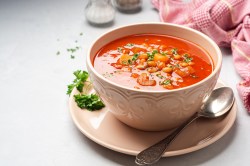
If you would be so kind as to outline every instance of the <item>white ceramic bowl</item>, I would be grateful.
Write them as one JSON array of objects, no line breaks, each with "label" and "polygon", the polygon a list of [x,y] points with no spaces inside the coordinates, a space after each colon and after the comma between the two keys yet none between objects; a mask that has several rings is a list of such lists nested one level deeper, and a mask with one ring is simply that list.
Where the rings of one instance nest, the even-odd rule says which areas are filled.
[{"label": "white ceramic bowl", "polygon": [[[109,109],[117,119],[130,126],[139,129],[147,131],[158,131],[177,127],[185,121],[201,108],[205,97],[207,97],[215,87],[220,72],[222,61],[222,55],[220,50],[216,43],[204,34],[193,29],[173,24],[163,23],[145,23],[141,24],[135,24],[117,28],[102,35],[92,44],[87,56],[87,68],[95,89],[100,95]],[[179,37],[197,44],[207,51],[210,55],[214,63],[214,69],[208,77],[201,81],[190,86],[169,91],[150,91],[134,89],[119,85],[106,79],[94,69],[93,64],[94,58],[97,52],[105,45],[119,38],[135,34],[145,34],[143,33],[164,34]]]}]

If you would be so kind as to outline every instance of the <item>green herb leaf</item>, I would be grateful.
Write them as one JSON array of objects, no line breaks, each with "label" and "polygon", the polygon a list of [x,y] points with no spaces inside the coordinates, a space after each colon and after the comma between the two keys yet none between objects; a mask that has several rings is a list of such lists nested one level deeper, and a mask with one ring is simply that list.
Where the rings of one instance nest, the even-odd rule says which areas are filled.
[{"label": "green herb leaf", "polygon": [[121,62],[123,65],[128,65],[128,61],[125,61],[125,60]]},{"label": "green herb leaf", "polygon": [[173,55],[177,55],[178,53],[178,49],[177,48],[173,48],[172,50],[171,48],[171,52]]},{"label": "green herb leaf", "polygon": [[180,66],[181,65],[177,64],[173,66],[176,68],[180,68]]},{"label": "green herb leaf", "polygon": [[88,72],[79,70],[78,70],[73,73],[76,77],[78,79],[84,82],[87,80],[89,75],[88,76]]},{"label": "green herb leaf", "polygon": [[106,78],[114,76],[113,73],[105,72],[107,73],[101,74]]},{"label": "green herb leaf", "polygon": [[74,87],[76,87],[79,92],[82,92],[82,90],[84,86],[84,82],[86,82],[86,80],[87,80],[89,76],[87,72],[85,71],[78,70],[73,73],[74,74],[76,78],[74,79],[72,84],[68,85],[68,87],[67,94],[70,95]]},{"label": "green herb leaf", "polygon": [[86,95],[82,94],[77,94],[79,95],[74,95],[75,100],[78,106],[82,109],[86,108],[86,109],[90,111],[99,110],[104,107],[105,107],[104,103],[100,100],[99,96],[95,94]]},{"label": "green herb leaf", "polygon": [[128,59],[128,64],[131,65],[132,65],[132,60],[130,59]]},{"label": "green herb leaf", "polygon": [[[85,108],[90,111],[98,110],[104,107],[105,106],[103,102],[101,100],[97,94],[92,94],[88,95],[80,93],[81,94],[74,95],[75,101],[77,104],[81,109]],[[73,73],[74,74],[76,78],[74,79],[72,84],[68,85],[68,87],[67,94],[71,94],[72,90],[73,90],[75,86],[79,92],[82,92],[83,90],[84,84],[87,80],[89,76],[89,74],[85,71],[78,70]]]},{"label": "green herb leaf", "polygon": [[165,81],[161,82],[161,85],[169,85],[171,82],[171,80],[163,80]]},{"label": "green herb leaf", "polygon": [[70,48],[66,50],[69,52],[73,53],[77,50],[75,48]]},{"label": "green herb leaf", "polygon": [[[167,67],[172,68],[174,67],[170,64],[167,64]],[[177,65],[179,65],[178,63]]]},{"label": "green herb leaf", "polygon": [[129,43],[125,46],[131,47],[135,45],[136,44],[130,43]]},{"label": "green herb leaf", "polygon": [[158,50],[154,50],[153,49],[152,54],[154,54],[158,53]]},{"label": "green herb leaf", "polygon": [[57,51],[56,55],[60,55],[60,51]]},{"label": "green herb leaf", "polygon": [[183,57],[184,58],[183,61],[187,63],[191,62],[193,59],[191,56],[190,58],[188,54],[184,54]]},{"label": "green herb leaf", "polygon": [[153,61],[154,60],[154,56],[157,52],[158,54],[158,50],[153,50],[152,53],[147,53],[148,57],[148,60],[146,61]]},{"label": "green herb leaf", "polygon": [[73,48],[68,48],[67,51],[73,53],[80,49],[80,48],[81,47],[77,46]]},{"label": "green herb leaf", "polygon": [[167,56],[167,53],[165,52],[161,52],[161,55],[166,56]]},{"label": "green herb leaf", "polygon": [[121,47],[117,47],[117,51],[120,53],[122,53],[122,48]]},{"label": "green herb leaf", "polygon": [[68,87],[67,94],[70,95],[72,91],[75,86],[74,84],[70,84],[66,87]]},{"label": "green herb leaf", "polygon": [[139,54],[137,53],[133,55],[132,60],[132,61],[136,61],[138,58]]},{"label": "green herb leaf", "polygon": [[160,74],[156,74],[157,77],[161,79],[166,78]]}]

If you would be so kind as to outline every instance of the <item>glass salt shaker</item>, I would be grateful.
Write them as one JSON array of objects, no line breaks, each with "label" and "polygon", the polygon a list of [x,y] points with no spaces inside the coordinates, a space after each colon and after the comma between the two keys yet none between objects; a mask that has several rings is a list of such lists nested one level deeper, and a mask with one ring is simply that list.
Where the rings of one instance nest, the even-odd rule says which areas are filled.
[{"label": "glass salt shaker", "polygon": [[136,12],[141,10],[142,4],[142,0],[113,0],[114,2],[115,7],[120,11],[123,12]]},{"label": "glass salt shaker", "polygon": [[113,5],[112,4],[111,0],[89,0],[89,1],[85,9],[85,15],[88,21],[92,24],[98,25],[103,24],[107,24],[113,22],[115,15],[115,10]]}]

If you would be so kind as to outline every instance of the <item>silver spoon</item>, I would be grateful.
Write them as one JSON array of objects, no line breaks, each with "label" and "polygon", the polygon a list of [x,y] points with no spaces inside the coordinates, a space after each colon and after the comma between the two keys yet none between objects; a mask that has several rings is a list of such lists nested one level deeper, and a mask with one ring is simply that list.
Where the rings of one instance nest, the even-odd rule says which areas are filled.
[{"label": "silver spoon", "polygon": [[215,118],[223,115],[229,111],[232,106],[234,102],[234,95],[232,89],[228,87],[223,87],[217,89],[213,91],[204,104],[199,112],[195,113],[192,117],[179,127],[175,130],[172,133],[162,140],[146,149],[139,153],[136,157],[135,163],[139,165],[143,165],[152,164],[158,161],[162,156],[170,144],[183,129],[197,119],[201,117],[210,118]]}]

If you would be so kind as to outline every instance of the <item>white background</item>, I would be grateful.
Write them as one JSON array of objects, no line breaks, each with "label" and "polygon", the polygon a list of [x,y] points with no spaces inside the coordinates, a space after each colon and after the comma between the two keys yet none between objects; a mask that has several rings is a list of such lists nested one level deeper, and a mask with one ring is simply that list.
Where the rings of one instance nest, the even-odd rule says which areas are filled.
[{"label": "white background", "polygon": [[[67,86],[73,79],[73,71],[80,69],[86,69],[85,60],[89,46],[99,35],[113,28],[131,23],[154,22],[159,22],[159,15],[148,0],[143,0],[143,8],[141,12],[134,14],[124,14],[117,11],[114,23],[111,27],[94,27],[88,24],[84,15],[84,11],[87,0],[32,0],[0,0],[0,7],[0,166],[68,166],[99,165],[103,166],[120,165],[134,165],[134,157],[115,152],[98,145],[84,136],[75,126],[69,114],[67,90]],[[236,72],[233,63],[230,49],[223,49],[223,64],[220,79],[234,90],[235,95],[238,106],[238,114],[235,124],[225,136],[215,143],[201,150],[184,155],[163,159],[155,165],[174,165],[178,166],[205,165],[210,166],[225,165],[230,166],[250,164],[250,132],[250,116],[244,108],[236,90],[236,85],[241,79]],[[70,53],[65,50],[80,45],[80,50],[75,53],[75,59],[70,59]],[[55,54],[60,50],[60,55]]]}]

